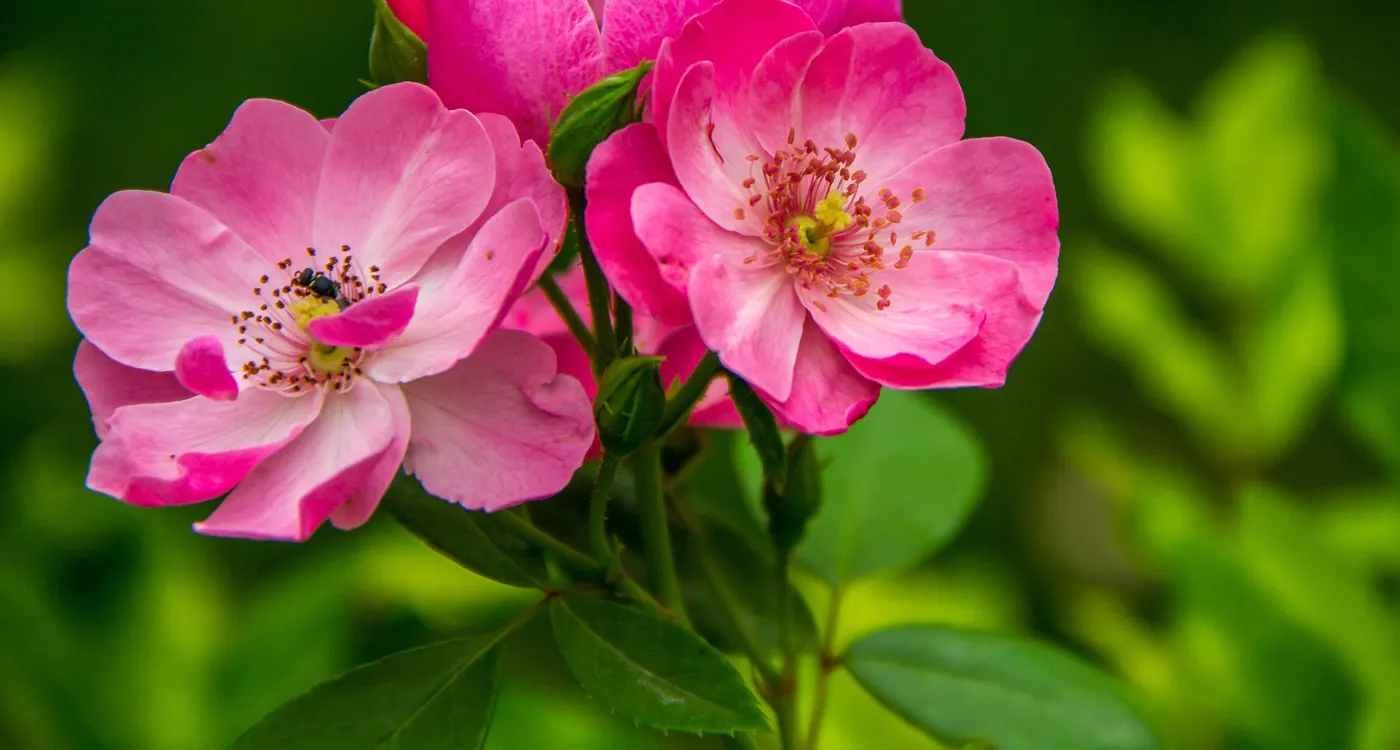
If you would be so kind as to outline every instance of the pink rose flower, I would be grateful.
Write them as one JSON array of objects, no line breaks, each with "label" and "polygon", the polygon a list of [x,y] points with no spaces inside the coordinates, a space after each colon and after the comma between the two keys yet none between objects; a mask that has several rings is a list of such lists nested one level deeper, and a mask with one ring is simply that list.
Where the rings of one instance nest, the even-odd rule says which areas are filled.
[{"label": "pink rose flower", "polygon": [[810,433],[840,433],[867,411],[882,385],[897,388],[995,387],[1004,384],[1008,367],[1035,330],[1057,274],[1058,215],[1051,173],[1041,155],[1026,143],[1004,138],[962,140],[965,105],[955,75],[902,22],[855,25],[828,38],[803,10],[779,0],[724,0],[686,25],[680,36],[662,45],[654,77],[651,120],[617,132],[596,151],[588,169],[586,224],[600,262],[618,292],[640,312],[679,326],[692,319],[703,343],[765,396],[784,420]]},{"label": "pink rose flower", "polygon": [[92,219],[90,244],[69,267],[68,307],[85,339],[75,362],[75,374],[89,401],[101,442],[92,460],[87,486],[135,506],[183,505],[229,495],[197,530],[216,535],[304,541],[325,519],[349,529],[368,519],[400,465],[417,475],[429,492],[473,509],[494,510],[555,493],[567,483],[594,438],[590,406],[580,382],[559,372],[552,349],[527,333],[495,330],[509,306],[542,269],[562,238],[567,211],[562,189],[552,181],[537,146],[522,142],[508,119],[449,109],[424,85],[402,84],[378,89],[357,99],[338,121],[324,123],[282,101],[252,100],[242,105],[218,140],[184,160],[169,193],[125,190],[106,199]]},{"label": "pink rose flower", "polygon": [[[605,0],[513,0],[390,0],[396,15],[428,44],[429,81],[448,105],[509,116],[525,137],[546,144],[552,121],[576,94],[609,74],[655,58],[664,39],[676,36],[689,19],[713,6],[718,0]],[[857,23],[900,20],[900,0],[796,0],[828,34]]]},{"label": "pink rose flower", "polygon": [[[502,322],[502,327],[534,334],[553,348],[560,363],[560,370],[580,380],[591,399],[596,397],[597,386],[588,356],[541,291],[535,288],[521,297]],[[665,357],[660,369],[663,384],[668,388],[687,379],[707,352],[693,325],[672,325],[646,315],[634,314],[634,330],[635,344],[640,354]],[[717,378],[706,393],[697,403],[688,420],[694,426],[736,429],[742,427],[742,421],[728,394],[727,386],[722,378]],[[585,320],[590,320],[585,277],[580,266],[555,276],[556,282]]]}]

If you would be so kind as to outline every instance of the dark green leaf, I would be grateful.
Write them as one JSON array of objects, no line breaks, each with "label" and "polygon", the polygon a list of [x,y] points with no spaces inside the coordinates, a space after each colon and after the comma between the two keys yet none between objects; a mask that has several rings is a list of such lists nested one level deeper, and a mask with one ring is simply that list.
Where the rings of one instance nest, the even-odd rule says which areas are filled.
[{"label": "dark green leaf", "polygon": [[641,83],[654,65],[645,60],[641,65],[607,77],[580,93],[567,105],[553,125],[548,150],[548,158],[556,178],[565,186],[577,188],[583,185],[586,164],[597,146],[622,127],[638,121],[640,113],[638,98]]},{"label": "dark green leaf", "polygon": [[1034,642],[998,635],[937,626],[908,626],[875,633],[854,643],[845,663],[856,679],[889,708],[944,742],[990,741],[1000,750],[1151,750],[1157,747],[1154,737],[1110,679],[1069,655]]},{"label": "dark green leaf", "polygon": [[921,394],[888,390],[868,416],[841,436],[819,440],[818,451],[823,460],[824,503],[808,526],[806,538],[797,550],[801,559],[834,584],[908,567],[938,550],[955,536],[971,513],[982,492],[986,470],[984,455],[971,435],[959,423]]},{"label": "dark green leaf", "polygon": [[441,553],[469,570],[507,585],[548,589],[550,585],[544,562],[537,549],[504,528],[500,520],[487,513],[468,511],[455,504],[427,494],[413,477],[401,476],[393,484],[383,500],[383,507],[406,528]]},{"label": "dark green leaf", "polygon": [[694,633],[647,610],[619,604],[596,597],[566,594],[550,601],[550,616],[556,642],[571,672],[589,694],[607,708],[648,727],[663,730],[720,733],[767,730],[768,724],[756,698],[728,660]]},{"label": "dark green leaf", "polygon": [[401,82],[427,83],[426,50],[424,42],[397,18],[384,0],[374,0],[376,8],[375,26],[371,37],[369,60],[370,73],[374,83],[381,86]]},{"label": "dark green leaf", "polygon": [[1395,289],[1395,280],[1400,277],[1400,148],[1394,135],[1383,130],[1373,119],[1351,106],[1339,108],[1333,130],[1336,152],[1336,179],[1327,204],[1327,221],[1331,234],[1347,340],[1342,386],[1346,415],[1360,436],[1367,440],[1379,456],[1400,467],[1400,350],[1395,333],[1400,330],[1400,296]]},{"label": "dark green leaf", "polygon": [[[726,651],[740,653],[743,649],[725,616],[719,597],[723,595],[709,580],[710,575],[717,576],[732,600],[738,618],[753,631],[761,645],[770,652],[779,650],[778,615],[775,593],[776,583],[776,559],[773,549],[766,545],[758,546],[746,535],[727,526],[712,523],[706,525],[703,539],[693,533],[678,537],[678,553],[681,579],[687,599],[687,609],[696,628],[707,640]],[[803,648],[815,641],[816,626],[811,610],[801,595],[789,586],[786,612],[795,648]],[[700,557],[708,552],[709,561]]]},{"label": "dark green leaf", "polygon": [[234,745],[234,750],[466,750],[483,747],[496,701],[499,658],[498,633],[464,638],[397,653],[353,670],[319,686],[279,708],[241,737]]},{"label": "dark green leaf", "polygon": [[726,371],[731,397],[739,412],[763,467],[766,480],[781,490],[786,483],[787,464],[785,449],[773,414],[747,382],[734,373]]}]

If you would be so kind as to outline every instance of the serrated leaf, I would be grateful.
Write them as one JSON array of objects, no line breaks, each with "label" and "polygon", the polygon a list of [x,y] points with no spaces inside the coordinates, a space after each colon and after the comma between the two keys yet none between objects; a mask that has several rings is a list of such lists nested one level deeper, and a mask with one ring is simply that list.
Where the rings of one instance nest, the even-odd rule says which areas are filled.
[{"label": "serrated leaf", "polygon": [[420,38],[397,18],[385,0],[374,0],[376,10],[375,23],[370,42],[369,67],[373,83],[380,86],[401,82],[427,83],[426,46]]},{"label": "serrated leaf", "polygon": [[1396,337],[1400,327],[1400,295],[1395,292],[1395,279],[1400,277],[1400,141],[1354,105],[1339,108],[1332,127],[1337,160],[1335,184],[1327,201],[1327,222],[1335,259],[1342,312],[1346,322],[1346,356],[1342,378],[1344,413],[1354,430],[1384,459],[1394,467],[1400,466],[1400,352]]},{"label": "serrated leaf", "polygon": [[751,441],[763,467],[766,480],[780,490],[785,484],[787,477],[787,456],[776,421],[771,411],[747,382],[733,372],[726,372],[730,395],[742,419]]},{"label": "serrated leaf", "polygon": [[817,449],[823,463],[824,502],[809,524],[806,537],[797,550],[800,559],[836,586],[852,579],[905,569],[940,549],[958,533],[980,499],[986,476],[986,459],[974,438],[962,425],[922,394],[890,390],[885,392],[870,414],[841,436],[819,439]]},{"label": "serrated leaf", "polygon": [[484,746],[496,700],[499,660],[498,633],[454,640],[401,652],[359,667],[317,687],[273,712],[236,741],[233,750],[467,750]]},{"label": "serrated leaf", "polygon": [[642,725],[657,729],[731,734],[736,731],[767,731],[767,720],[750,688],[724,656],[692,632],[647,610],[585,595],[567,594],[552,599],[548,608],[556,642],[572,674],[596,702]]},{"label": "serrated leaf", "polygon": [[844,662],[852,675],[885,705],[943,742],[989,741],[1000,750],[1152,750],[1158,746],[1150,731],[1109,678],[1069,655],[1039,643],[993,634],[936,626],[908,626],[875,633],[852,644]]},{"label": "serrated leaf", "polygon": [[441,553],[469,570],[502,583],[518,587],[548,589],[550,585],[544,562],[538,550],[502,527],[501,520],[483,512],[469,511],[456,504],[431,496],[411,477],[401,476],[391,485],[382,502],[383,508],[406,528]]}]

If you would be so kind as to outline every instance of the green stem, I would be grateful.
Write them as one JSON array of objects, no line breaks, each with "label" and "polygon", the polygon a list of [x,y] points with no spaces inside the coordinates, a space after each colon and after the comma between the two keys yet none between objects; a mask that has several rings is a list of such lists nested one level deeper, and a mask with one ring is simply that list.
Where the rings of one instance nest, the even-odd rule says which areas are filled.
[{"label": "green stem", "polygon": [[707,352],[692,373],[671,398],[667,401],[658,435],[664,435],[685,420],[698,401],[703,397],[711,382],[719,371],[721,365],[715,352]]},{"label": "green stem", "polygon": [[829,601],[826,622],[819,657],[819,669],[806,746],[809,750],[816,750],[827,703],[830,676],[840,663],[834,652],[835,636],[837,628],[842,596],[840,586],[832,588]]},{"label": "green stem", "polygon": [[798,725],[795,696],[795,678],[788,674],[786,668],[780,682],[769,687],[776,694],[769,698],[777,719],[780,746],[784,750],[797,750],[802,746],[798,731]]},{"label": "green stem", "polygon": [[796,676],[798,656],[793,647],[788,601],[791,597],[791,583],[789,574],[790,556],[787,552],[780,552],[775,567],[775,586],[777,626],[779,645],[783,660],[781,672],[777,681],[770,683],[773,709],[778,720],[781,744],[784,750],[795,750],[800,747],[796,698]]},{"label": "green stem", "polygon": [[621,296],[615,294],[613,299],[614,313],[614,324],[618,346],[619,356],[632,356],[635,352],[633,317],[632,307]]},{"label": "green stem", "polygon": [[689,626],[682,599],[671,546],[663,486],[659,447],[653,442],[644,446],[634,454],[631,460],[633,469],[648,571],[660,601],[675,613],[678,621]]},{"label": "green stem", "polygon": [[589,536],[592,550],[600,565],[606,569],[610,564],[612,553],[606,530],[606,515],[610,492],[620,461],[614,453],[605,452],[601,461],[590,502],[589,515]]},{"label": "green stem", "polygon": [[545,296],[564,322],[570,332],[579,343],[587,355],[591,358],[596,348],[596,343],[587,325],[571,302],[558,285],[552,274],[546,273],[540,278],[538,285]]},{"label": "green stem", "polygon": [[557,538],[510,512],[496,514],[505,519],[512,531],[552,556],[562,565],[585,579],[599,581],[668,617],[675,616],[673,610],[660,602],[623,571],[615,580],[608,580],[609,568],[588,557]]},{"label": "green stem", "polygon": [[586,201],[581,190],[571,189],[568,194],[575,223],[581,262],[584,270],[596,344],[593,359],[595,375],[599,377],[617,355],[617,343],[611,321],[611,293],[607,280],[603,274],[588,240],[584,225]]}]

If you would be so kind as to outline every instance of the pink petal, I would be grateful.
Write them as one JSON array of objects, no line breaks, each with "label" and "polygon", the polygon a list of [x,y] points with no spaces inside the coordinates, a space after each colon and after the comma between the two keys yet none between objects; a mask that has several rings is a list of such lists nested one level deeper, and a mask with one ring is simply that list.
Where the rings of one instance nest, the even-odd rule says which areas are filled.
[{"label": "pink petal", "polygon": [[381,388],[371,381],[360,378],[348,392],[328,396],[319,417],[295,439],[255,469],[204,522],[194,524],[197,532],[216,536],[295,541],[305,541],[330,515],[349,504],[339,517],[349,522],[362,522],[374,510],[401,460],[408,420],[402,396],[396,387]]},{"label": "pink petal", "polygon": [[180,385],[172,372],[157,372],[129,367],[113,360],[86,339],[79,343],[74,362],[74,375],[87,400],[93,418],[95,430],[100,439],[108,435],[108,421],[118,408],[134,404],[151,403],[163,403],[188,399],[192,394]]},{"label": "pink petal", "polygon": [[555,181],[539,145],[532,141],[522,142],[514,124],[502,115],[484,114],[478,116],[491,140],[496,159],[496,182],[490,200],[478,221],[467,234],[473,235],[488,220],[506,206],[521,198],[531,198],[539,212],[541,224],[549,238],[548,250],[542,253],[530,278],[531,284],[548,266],[564,241],[569,215],[569,209],[564,188]]},{"label": "pink petal", "polygon": [[807,294],[803,299],[816,323],[844,350],[867,359],[886,359],[906,354],[933,365],[943,361],[975,338],[987,317],[987,308],[999,295],[1017,295],[1018,276],[1014,265],[992,258],[966,253],[917,253],[907,268],[879,271],[871,277],[872,289],[889,286],[891,306],[884,310],[877,309],[878,295],[828,297],[824,294]]},{"label": "pink petal", "polygon": [[689,19],[715,5],[718,0],[610,0],[603,13],[602,38],[607,70],[613,72],[634,67],[644,60],[655,60],[664,39],[678,36]]},{"label": "pink petal", "polygon": [[927,153],[958,140],[963,134],[966,109],[961,89],[951,69],[923,45],[914,31],[900,22],[856,26],[833,36],[809,67],[803,84],[799,138],[810,138],[820,147],[842,147],[848,134],[857,136],[856,159],[853,168],[863,170],[870,176],[866,184],[881,187],[881,181]]},{"label": "pink petal", "polygon": [[767,157],[747,123],[747,115],[737,119],[737,108],[717,105],[714,66],[705,61],[692,67],[683,78],[674,97],[667,141],[669,154],[679,182],[691,199],[713,222],[726,229],[756,237],[762,234],[766,216],[762,210],[750,206],[750,190],[743,185],[756,171],[750,156]]},{"label": "pink petal", "polygon": [[363,369],[380,382],[405,382],[445,371],[474,351],[485,335],[495,328],[522,291],[549,239],[540,224],[540,216],[532,200],[523,198],[502,209],[480,229],[453,274],[423,279],[419,312],[401,335],[373,357]]},{"label": "pink petal", "polygon": [[180,385],[196,394],[219,401],[231,401],[237,398],[239,391],[238,383],[232,375],[226,360],[222,343],[218,337],[213,335],[203,335],[190,340],[180,351],[177,356],[174,373]]},{"label": "pink petal", "polygon": [[795,0],[795,4],[805,9],[825,34],[832,35],[844,28],[865,23],[887,21],[900,21],[902,17],[900,0]]},{"label": "pink petal", "polygon": [[333,131],[317,198],[313,238],[315,246],[331,253],[346,245],[361,266],[379,265],[381,280],[392,288],[414,275],[443,242],[471,226],[487,204],[495,178],[493,147],[481,123],[469,112],[446,109],[431,89],[411,82],[381,87],[358,98],[338,120]]},{"label": "pink petal", "polygon": [[381,348],[405,330],[413,318],[420,290],[414,285],[397,289],[383,295],[373,296],[352,305],[340,313],[312,320],[308,326],[308,331],[320,343],[335,346],[357,347],[372,350]]},{"label": "pink petal", "polygon": [[[678,36],[662,45],[653,81],[652,102],[654,121],[664,141],[669,145],[672,101],[682,78],[694,63],[709,61],[714,65],[717,90],[726,96],[741,98],[746,93],[748,80],[759,61],[773,46],[790,36],[815,29],[812,19],[801,9],[780,0],[723,0],[707,11],[689,20]],[[729,101],[724,109],[747,111],[740,101]]]},{"label": "pink petal", "polygon": [[[542,338],[555,334],[569,335],[567,327],[554,308],[539,288],[535,287],[517,299],[501,322],[501,327],[528,332]],[[587,296],[586,279],[581,267],[576,265],[567,272],[554,274],[554,280],[585,321],[591,320],[591,315]]]},{"label": "pink petal", "polygon": [[396,18],[421,39],[428,39],[428,19],[427,0],[387,0],[389,6]]},{"label": "pink petal", "polygon": [[[669,389],[689,378],[698,364],[708,351],[694,326],[685,326],[672,332],[662,340],[653,353],[665,358],[661,365],[660,372],[664,385]],[[691,425],[732,429],[737,429],[743,426],[739,413],[728,395],[728,385],[723,377],[716,377],[696,406],[689,419]]]},{"label": "pink petal", "polygon": [[449,106],[505,115],[514,122],[524,137],[546,145],[552,122],[575,95],[602,77],[602,50],[598,24],[587,0],[429,0],[428,66],[430,82]]},{"label": "pink petal", "polygon": [[642,314],[678,324],[690,322],[689,308],[683,293],[664,279],[656,260],[636,236],[631,209],[634,191],[648,183],[676,184],[675,175],[652,126],[648,124],[634,124],[615,133],[595,150],[588,164],[586,187],[587,206],[585,220],[588,235],[599,263],[615,290]]},{"label": "pink petal", "polygon": [[302,432],[321,410],[321,392],[295,398],[252,388],[234,401],[222,402],[198,397],[167,403],[147,403],[119,407],[107,421],[110,430],[93,455],[87,487],[134,505],[151,506],[186,504],[211,499],[229,491],[263,461]]},{"label": "pink petal", "polygon": [[[1029,144],[1009,138],[989,138],[963,141],[938,150],[915,162],[883,183],[904,200],[900,207],[905,228],[934,230],[936,239],[932,250],[977,253],[1008,260],[1018,266],[1026,297],[1037,307],[1043,307],[1057,277],[1059,245],[1057,234],[1059,219],[1053,178],[1043,157]],[[908,198],[921,187],[927,198],[917,203]]]},{"label": "pink petal", "polygon": [[573,378],[558,374],[554,351],[528,333],[501,330],[488,337],[472,356],[446,372],[404,385],[412,417],[413,432],[405,465],[430,493],[472,509],[497,510],[556,493],[567,484],[594,440],[592,409],[582,386]]},{"label": "pink petal", "polygon": [[287,103],[257,98],[240,105],[226,130],[210,145],[186,157],[172,185],[171,192],[208,211],[269,262],[274,264],[296,251],[312,245],[312,227],[317,189],[330,136],[313,116]]},{"label": "pink petal", "polygon": [[152,370],[173,370],[178,352],[191,339],[207,334],[217,335],[229,350],[236,345],[236,329],[231,323],[231,314],[255,307],[252,291],[260,276],[276,270],[210,214],[180,198],[161,193],[125,190],[108,197],[97,210],[90,228],[91,244],[74,258],[68,272],[68,310],[80,332],[110,356],[127,365]]},{"label": "pink petal", "polygon": [[796,139],[796,126],[802,122],[800,87],[808,66],[823,46],[824,39],[820,33],[813,31],[792,36],[773,47],[760,61],[749,83],[748,107],[753,128],[758,141],[767,152],[774,153],[780,149],[793,148],[788,138]]},{"label": "pink petal", "polygon": [[780,267],[748,265],[727,255],[716,254],[705,258],[693,269],[688,294],[699,333],[708,348],[716,352],[724,366],[779,401],[787,400],[791,392],[798,349],[806,314],[798,300],[792,280]]},{"label": "pink petal", "polygon": [[880,387],[857,371],[810,318],[805,324],[796,363],[793,385],[789,398],[782,402],[769,404],[781,421],[806,433],[822,435],[840,434],[865,415],[878,398]]},{"label": "pink petal", "polygon": [[753,257],[765,260],[770,248],[763,241],[722,229],[703,214],[680,189],[667,184],[653,183],[637,188],[632,197],[632,218],[638,230],[639,238],[659,265],[661,277],[677,289],[686,289],[692,281],[691,268],[708,257],[721,256],[740,262]]}]

